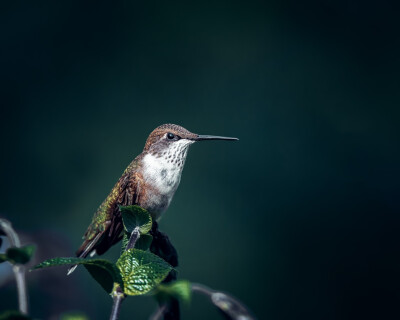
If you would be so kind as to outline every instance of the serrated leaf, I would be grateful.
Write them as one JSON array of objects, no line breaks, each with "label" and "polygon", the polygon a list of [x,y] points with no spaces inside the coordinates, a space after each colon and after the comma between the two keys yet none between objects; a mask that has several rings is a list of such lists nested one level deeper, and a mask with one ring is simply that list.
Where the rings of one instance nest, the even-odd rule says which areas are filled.
[{"label": "serrated leaf", "polygon": [[119,270],[116,265],[106,260],[100,259],[91,259],[75,258],[71,257],[69,258],[55,258],[46,260],[39,264],[35,266],[30,270],[33,270],[55,266],[68,265],[72,265],[83,264],[95,280],[109,293],[112,291],[113,285],[115,282],[120,284],[123,288],[123,281]]},{"label": "serrated leaf", "polygon": [[123,222],[126,232],[130,233],[137,227],[139,227],[140,234],[146,234],[151,230],[152,226],[152,219],[149,213],[144,209],[139,206],[134,205],[132,206],[120,206],[120,210],[122,215]]},{"label": "serrated leaf", "polygon": [[142,295],[154,289],[160,282],[164,280],[172,268],[169,264],[159,257],[149,252],[137,249],[130,249],[125,251],[118,260],[116,264],[120,271],[124,285],[124,293],[128,295]]},{"label": "serrated leaf", "polygon": [[161,284],[156,288],[155,293],[156,294],[158,299],[161,300],[167,300],[171,297],[173,297],[182,301],[186,303],[189,303],[191,299],[191,295],[192,291],[191,288],[191,284],[189,281],[183,280],[178,280],[180,281],[176,281],[166,284]]},{"label": "serrated leaf", "polygon": [[125,252],[125,249],[129,241],[129,237],[127,232],[124,231],[122,240],[121,253],[122,256],[123,252]]},{"label": "serrated leaf", "polygon": [[33,245],[26,245],[28,246],[18,247],[20,248],[14,247],[8,248],[5,254],[1,254],[0,257],[0,262],[8,261],[13,264],[24,264],[28,263],[31,259],[33,255],[35,250],[35,246]]},{"label": "serrated leaf", "polygon": [[92,260],[87,260],[82,258],[68,257],[58,257],[60,258],[56,258],[48,259],[34,266],[29,270],[33,270],[50,267],[56,266],[67,265],[71,265],[80,264],[86,261],[94,261]]},{"label": "serrated leaf", "polygon": [[107,293],[111,293],[114,283],[118,283],[123,286],[122,278],[117,267],[112,263],[108,261],[104,260],[97,259],[96,263],[90,264],[92,263],[85,263],[84,266],[95,280],[100,284]]},{"label": "serrated leaf", "polygon": [[153,240],[153,236],[149,234],[144,234],[140,236],[140,238],[136,241],[135,248],[144,251],[149,250],[149,249]]}]

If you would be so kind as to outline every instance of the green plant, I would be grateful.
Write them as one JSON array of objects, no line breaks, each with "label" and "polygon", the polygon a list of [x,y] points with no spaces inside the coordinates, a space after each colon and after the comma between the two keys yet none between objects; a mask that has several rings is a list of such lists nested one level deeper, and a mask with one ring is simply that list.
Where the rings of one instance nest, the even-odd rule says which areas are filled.
[{"label": "green plant", "polygon": [[[71,257],[64,258],[60,257],[46,260],[30,269],[35,270],[50,267],[66,265],[83,265],[90,274],[113,299],[113,303],[110,318],[112,320],[118,319],[121,304],[128,296],[147,295],[153,296],[159,302],[159,307],[150,318],[154,320],[161,319],[169,312],[169,305],[182,301],[186,303],[190,303],[192,291],[203,294],[210,298],[211,302],[223,312],[228,319],[247,320],[255,319],[240,302],[229,295],[211,289],[202,285],[183,280],[176,280],[174,267],[165,260],[173,261],[177,253],[166,236],[161,233],[154,233],[153,222],[149,212],[138,206],[120,207],[124,228],[121,255],[115,263],[102,259],[86,259]],[[12,254],[16,249],[8,250],[5,256],[0,256],[8,261],[16,261],[11,259],[16,259],[20,262],[29,260],[23,258],[24,254],[30,257],[33,251],[32,247],[26,247],[18,250],[18,255]],[[157,236],[155,240],[152,235],[151,231]],[[161,244],[162,248],[157,248],[156,244]],[[173,313],[170,317],[174,318]]]},{"label": "green plant", "polygon": [[12,263],[17,286],[19,307],[19,312],[10,312],[7,316],[8,319],[24,319],[28,313],[28,303],[26,286],[25,275],[25,266],[31,259],[35,250],[35,246],[31,245],[25,246],[21,246],[20,240],[17,234],[12,227],[11,223],[5,219],[0,219],[0,234],[7,237],[11,245],[11,247],[7,249],[5,253],[0,253],[0,263],[7,262]]}]

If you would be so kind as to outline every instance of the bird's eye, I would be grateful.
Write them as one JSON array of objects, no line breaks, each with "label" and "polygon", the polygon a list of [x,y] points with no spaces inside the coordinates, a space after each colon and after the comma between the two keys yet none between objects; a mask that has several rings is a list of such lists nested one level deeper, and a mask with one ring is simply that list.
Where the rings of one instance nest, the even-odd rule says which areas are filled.
[{"label": "bird's eye", "polygon": [[167,136],[167,137],[169,140],[173,140],[175,137],[176,136],[172,133],[168,133]]}]

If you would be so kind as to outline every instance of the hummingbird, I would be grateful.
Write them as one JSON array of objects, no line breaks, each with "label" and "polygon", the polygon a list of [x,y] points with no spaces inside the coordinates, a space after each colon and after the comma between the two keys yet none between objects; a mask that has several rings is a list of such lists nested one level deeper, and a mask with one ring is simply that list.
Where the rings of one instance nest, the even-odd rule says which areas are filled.
[{"label": "hummingbird", "polygon": [[[178,125],[172,124],[163,124],[152,131],[146,141],[143,151],[127,167],[107,197],[94,214],[92,221],[83,237],[83,243],[76,252],[76,256],[82,258],[96,254],[100,255],[104,253],[112,246],[122,239],[123,224],[119,206],[137,205],[147,210],[156,222],[168,208],[179,185],[189,146],[198,141],[215,140],[227,140],[231,141],[238,140],[237,138],[208,135],[201,135],[193,133]],[[76,269],[75,265],[68,271],[69,275]]]}]

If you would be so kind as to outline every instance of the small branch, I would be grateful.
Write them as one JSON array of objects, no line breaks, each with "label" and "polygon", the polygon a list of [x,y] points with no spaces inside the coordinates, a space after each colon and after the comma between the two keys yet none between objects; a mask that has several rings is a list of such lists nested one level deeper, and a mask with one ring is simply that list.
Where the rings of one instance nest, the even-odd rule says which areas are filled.
[{"label": "small branch", "polygon": [[10,242],[11,246],[16,247],[20,247],[20,242],[19,238],[17,234],[12,227],[11,223],[8,220],[4,219],[0,219],[0,227],[6,235]]},{"label": "small branch", "polygon": [[112,310],[110,316],[110,320],[116,320],[119,318],[119,314],[122,301],[125,299],[125,295],[119,285],[117,285],[113,291],[112,295],[113,297],[113,303]]},{"label": "small branch", "polygon": [[[28,314],[28,303],[26,286],[25,273],[25,267],[22,265],[14,265],[13,270],[16,280],[18,295],[19,307],[19,311],[24,314]],[[0,229],[2,229],[6,235],[12,247],[17,247],[18,249],[21,245],[20,240],[17,234],[12,227],[11,223],[5,219],[0,219]]]},{"label": "small branch", "polygon": [[134,248],[135,245],[137,240],[140,238],[140,234],[139,227],[135,227],[131,234],[129,241],[125,249],[126,252],[128,250]]},{"label": "small branch", "polygon": [[191,286],[192,291],[195,292],[201,293],[208,296],[209,297],[211,297],[216,291],[204,285],[196,283],[192,283]]},{"label": "small branch", "polygon": [[[117,320],[119,316],[120,309],[122,302],[125,298],[126,297],[121,288],[117,283],[114,288],[112,294],[113,299],[113,303],[111,312],[110,316],[110,320]],[[135,247],[136,241],[140,238],[140,234],[139,227],[135,227],[131,234],[127,245],[125,249],[125,251],[126,251]]]},{"label": "small branch", "polygon": [[25,267],[22,265],[14,265],[13,268],[16,280],[18,295],[19,307],[19,311],[23,314],[28,314],[28,308],[27,293],[26,286],[25,271]]},{"label": "small branch", "polygon": [[255,320],[254,316],[251,312],[242,302],[231,296],[225,293],[216,291],[201,284],[196,283],[192,283],[192,291],[200,293],[205,295],[209,297],[212,303],[222,311],[226,315],[228,319],[237,320]]},{"label": "small branch", "polygon": [[160,305],[152,315],[150,316],[149,320],[158,320],[162,319],[163,316],[167,308],[167,304],[162,304],[164,305]]}]

